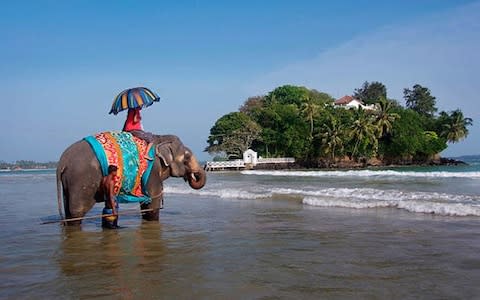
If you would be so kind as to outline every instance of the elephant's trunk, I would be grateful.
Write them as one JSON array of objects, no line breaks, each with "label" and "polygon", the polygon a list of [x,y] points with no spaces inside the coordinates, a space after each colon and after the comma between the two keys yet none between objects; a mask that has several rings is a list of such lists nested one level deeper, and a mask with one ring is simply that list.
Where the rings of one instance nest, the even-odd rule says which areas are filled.
[{"label": "elephant's trunk", "polygon": [[203,170],[198,170],[200,171],[190,173],[190,176],[187,177],[188,182],[191,188],[192,187],[194,189],[199,189],[203,188],[206,182],[206,172]]}]

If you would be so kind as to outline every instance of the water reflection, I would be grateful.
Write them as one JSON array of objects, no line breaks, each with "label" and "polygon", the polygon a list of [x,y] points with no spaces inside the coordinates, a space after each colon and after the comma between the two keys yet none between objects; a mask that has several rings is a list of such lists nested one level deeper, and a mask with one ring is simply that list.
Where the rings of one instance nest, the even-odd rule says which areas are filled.
[{"label": "water reflection", "polygon": [[77,297],[100,297],[116,295],[124,299],[131,299],[135,295],[142,294],[142,286],[145,286],[145,282],[151,279],[148,274],[161,272],[161,265],[165,262],[166,246],[162,236],[162,226],[157,223],[142,223],[139,227],[131,229],[111,230],[104,230],[96,232],[83,231],[77,228],[64,227],[63,232],[64,237],[60,245],[58,256],[58,263],[69,292],[68,296]]},{"label": "water reflection", "polygon": [[117,297],[121,299],[153,298],[161,296],[191,295],[191,286],[205,283],[208,266],[205,253],[208,249],[208,240],[205,235],[189,228],[164,228],[161,224],[153,222],[144,222],[133,228],[128,228],[117,230],[107,230],[89,231],[67,227],[63,229],[63,237],[58,251],[57,260],[61,274],[59,278],[62,282],[60,297],[86,298]]}]

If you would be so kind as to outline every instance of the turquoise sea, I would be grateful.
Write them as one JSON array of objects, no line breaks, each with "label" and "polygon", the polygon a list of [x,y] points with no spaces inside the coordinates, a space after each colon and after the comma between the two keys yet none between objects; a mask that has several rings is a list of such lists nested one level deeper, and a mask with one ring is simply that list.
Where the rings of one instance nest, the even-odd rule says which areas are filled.
[{"label": "turquoise sea", "polygon": [[[468,166],[412,167],[355,170],[253,171],[208,173],[207,185],[200,191],[191,190],[182,179],[170,179],[165,182],[165,205],[159,223],[142,222],[138,215],[122,216],[119,223],[125,228],[118,230],[103,230],[99,219],[86,220],[81,228],[65,228],[57,224],[40,225],[42,221],[57,219],[55,176],[54,170],[0,172],[0,299],[172,299],[476,299],[480,298],[480,188],[480,157],[468,157]],[[98,203],[89,215],[99,214],[103,206]],[[122,205],[121,210],[138,209],[136,205]]]}]

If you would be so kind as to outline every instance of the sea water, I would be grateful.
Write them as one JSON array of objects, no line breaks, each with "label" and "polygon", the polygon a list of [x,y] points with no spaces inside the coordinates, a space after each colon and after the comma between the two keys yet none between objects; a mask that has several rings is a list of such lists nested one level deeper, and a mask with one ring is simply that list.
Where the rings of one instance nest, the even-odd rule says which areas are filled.
[{"label": "sea water", "polygon": [[[480,165],[478,160],[469,160],[469,166],[393,168],[359,170],[253,171],[208,173],[207,185],[201,190],[193,190],[181,179],[170,178],[165,183],[165,209],[161,210],[159,222],[143,222],[138,215],[121,216],[119,222],[124,228],[120,230],[102,230],[100,219],[85,220],[81,228],[65,228],[57,224],[40,225],[42,221],[58,219],[54,171],[0,172],[0,298],[11,299],[90,299],[155,299],[168,298],[193,299],[274,299],[279,298],[326,299],[406,299],[411,298],[434,299],[472,299],[480,297],[480,190]],[[101,214],[102,204],[97,204],[88,215]],[[139,209],[136,205],[121,205],[122,211]]]},{"label": "sea water", "polygon": [[473,159],[469,161],[469,165],[461,166],[383,168],[361,170],[303,171],[265,171],[255,170],[229,174],[224,173],[220,180],[208,185],[205,189],[195,192],[178,188],[174,186],[167,187],[167,192],[176,193],[184,193],[216,197],[226,199],[297,199],[300,204],[322,207],[339,207],[361,209],[390,207],[406,210],[413,213],[423,213],[447,216],[480,216],[480,160]]}]

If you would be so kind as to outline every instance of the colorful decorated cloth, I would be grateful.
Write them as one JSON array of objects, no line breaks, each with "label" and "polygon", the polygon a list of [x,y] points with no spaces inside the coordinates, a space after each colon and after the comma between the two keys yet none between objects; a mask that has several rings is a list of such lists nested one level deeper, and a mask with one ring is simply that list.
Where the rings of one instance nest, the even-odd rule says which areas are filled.
[{"label": "colorful decorated cloth", "polygon": [[[103,176],[108,176],[108,165],[114,165],[118,167],[117,174],[114,190],[118,202],[123,203],[140,202],[148,204],[151,200],[146,190],[146,185],[153,165],[153,161],[148,160],[144,157],[148,146],[147,142],[134,136],[130,133],[121,131],[113,131],[111,132],[105,132],[84,138],[91,146],[101,166]],[[154,147],[151,147],[147,157],[154,157]]]}]

